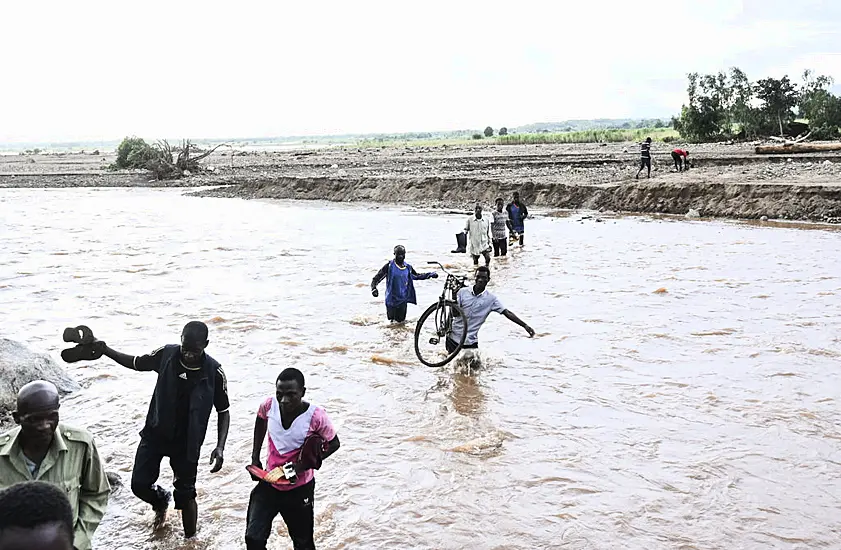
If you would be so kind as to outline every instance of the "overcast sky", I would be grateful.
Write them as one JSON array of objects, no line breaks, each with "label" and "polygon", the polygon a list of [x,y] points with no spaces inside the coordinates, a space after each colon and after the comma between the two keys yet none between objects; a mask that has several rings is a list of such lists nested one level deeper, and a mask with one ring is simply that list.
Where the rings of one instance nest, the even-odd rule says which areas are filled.
[{"label": "overcast sky", "polygon": [[666,117],[678,112],[685,96],[686,72],[712,72],[739,65],[751,79],[788,74],[798,80],[806,67],[841,80],[841,0],[683,0],[506,1],[481,0],[371,1],[177,1],[106,2],[64,1],[4,2],[0,24],[0,142],[118,139],[133,134],[149,138],[244,137],[464,129],[506,126],[565,119]]}]

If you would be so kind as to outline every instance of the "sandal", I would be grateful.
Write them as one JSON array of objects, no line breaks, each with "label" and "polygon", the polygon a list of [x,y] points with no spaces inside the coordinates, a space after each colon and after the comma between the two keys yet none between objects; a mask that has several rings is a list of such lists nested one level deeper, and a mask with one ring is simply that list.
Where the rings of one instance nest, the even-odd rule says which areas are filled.
[{"label": "sandal", "polygon": [[72,363],[84,360],[97,360],[104,354],[105,343],[100,341],[96,341],[91,343],[79,344],[72,348],[69,348],[61,351],[61,356],[64,361],[68,363]]},{"label": "sandal", "polygon": [[69,327],[64,329],[63,336],[63,340],[66,342],[71,342],[79,344],[90,344],[96,341],[91,329],[85,325],[81,325],[76,327]]}]

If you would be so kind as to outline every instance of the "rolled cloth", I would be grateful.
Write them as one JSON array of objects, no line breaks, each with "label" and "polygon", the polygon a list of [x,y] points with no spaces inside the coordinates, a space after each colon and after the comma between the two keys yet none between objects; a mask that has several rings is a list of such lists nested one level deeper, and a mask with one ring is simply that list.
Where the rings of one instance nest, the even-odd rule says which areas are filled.
[{"label": "rolled cloth", "polygon": [[317,434],[313,433],[305,438],[305,440],[298,454],[297,463],[304,469],[320,469],[326,444],[323,438]]}]

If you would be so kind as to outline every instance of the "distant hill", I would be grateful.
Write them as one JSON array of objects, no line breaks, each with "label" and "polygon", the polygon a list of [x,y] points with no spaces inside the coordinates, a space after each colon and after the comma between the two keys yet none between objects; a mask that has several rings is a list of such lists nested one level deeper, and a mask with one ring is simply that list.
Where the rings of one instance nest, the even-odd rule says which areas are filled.
[{"label": "distant hill", "polygon": [[558,122],[539,122],[525,125],[510,129],[518,133],[562,132],[591,130],[598,129],[629,129],[644,128],[667,127],[670,125],[670,119],[668,117],[657,119],[581,119],[569,120]]},{"label": "distant hill", "polygon": [[[241,146],[246,145],[257,146],[275,144],[351,144],[363,140],[388,142],[394,140],[412,141],[417,140],[470,138],[470,136],[483,130],[479,129],[393,133],[347,134],[304,136],[245,137],[225,139],[212,139],[192,138],[195,144],[204,146],[216,143],[233,143]],[[670,118],[660,119],[580,119],[555,122],[540,122],[508,128],[508,134],[517,133],[568,132],[591,130],[654,128],[669,127]],[[93,150],[114,151],[121,140],[104,140],[98,141],[10,143],[4,144],[0,143],[0,151],[23,151],[37,148],[53,152],[64,151]],[[180,143],[180,139],[169,138],[170,143]],[[496,133],[500,128],[493,128]],[[151,142],[155,140],[146,138]]]}]

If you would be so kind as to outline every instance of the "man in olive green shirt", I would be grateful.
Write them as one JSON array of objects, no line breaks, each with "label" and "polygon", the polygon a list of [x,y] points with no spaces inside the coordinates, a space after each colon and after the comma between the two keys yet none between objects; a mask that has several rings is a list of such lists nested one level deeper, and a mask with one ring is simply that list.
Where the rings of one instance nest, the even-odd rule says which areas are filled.
[{"label": "man in olive green shirt", "polygon": [[17,395],[17,409],[12,415],[18,427],[0,437],[0,490],[19,482],[37,480],[50,483],[62,489],[67,495],[73,511],[74,531],[74,549],[79,550],[90,550],[94,533],[105,512],[110,491],[110,487],[91,435],[87,431],[59,423],[59,393],[52,383],[44,381],[34,381],[22,387]]}]

